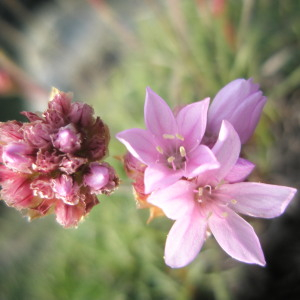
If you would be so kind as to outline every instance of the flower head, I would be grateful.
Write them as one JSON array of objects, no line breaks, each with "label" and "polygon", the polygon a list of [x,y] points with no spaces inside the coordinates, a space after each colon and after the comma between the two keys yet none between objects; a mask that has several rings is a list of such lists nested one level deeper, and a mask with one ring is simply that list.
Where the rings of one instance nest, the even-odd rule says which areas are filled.
[{"label": "flower head", "polygon": [[238,134],[229,122],[223,120],[218,139],[212,149],[220,164],[220,168],[207,171],[190,180],[183,179],[163,189],[154,192],[147,198],[148,202],[161,208],[166,216],[176,221],[168,234],[165,250],[165,260],[168,265],[175,268],[186,266],[197,256],[206,238],[207,229],[211,232],[222,248],[232,257],[243,262],[265,265],[265,259],[258,239],[252,227],[236,213],[240,213],[255,217],[266,218],[276,217],[282,214],[296,192],[295,188],[260,183],[242,182],[253,167],[245,161],[238,160],[241,146]]},{"label": "flower head", "polygon": [[[93,109],[89,105],[77,102],[72,102],[72,94],[64,93],[54,89],[46,111],[42,115],[29,112],[21,113],[28,118],[29,122],[25,123],[11,121],[4,123],[0,123],[0,151],[1,161],[0,170],[1,198],[9,205],[19,209],[26,209],[27,213],[30,218],[40,217],[55,211],[59,223],[65,227],[76,226],[81,219],[99,202],[95,194],[110,194],[118,185],[118,178],[113,168],[102,160],[108,152],[109,132],[108,128],[99,117],[95,118]],[[97,167],[101,165],[101,173]]]},{"label": "flower head", "polygon": [[144,115],[147,130],[135,128],[123,131],[117,134],[117,138],[124,144],[132,155],[146,165],[145,174],[145,193],[149,193],[155,190],[165,187],[174,183],[182,177],[191,178],[209,169],[217,168],[218,164],[211,150],[206,146],[200,144],[206,128],[206,121],[209,98],[186,106],[177,113],[176,117],[164,100],[156,94],[149,88],[147,88]]},{"label": "flower head", "polygon": [[207,125],[206,138],[216,138],[220,129],[222,121],[226,120],[230,122],[239,135],[242,144],[246,143],[247,141],[252,135],[256,127],[267,99],[260,90],[258,84],[254,84],[251,78],[247,80],[243,79],[237,79],[229,83],[218,92],[209,108]]}]

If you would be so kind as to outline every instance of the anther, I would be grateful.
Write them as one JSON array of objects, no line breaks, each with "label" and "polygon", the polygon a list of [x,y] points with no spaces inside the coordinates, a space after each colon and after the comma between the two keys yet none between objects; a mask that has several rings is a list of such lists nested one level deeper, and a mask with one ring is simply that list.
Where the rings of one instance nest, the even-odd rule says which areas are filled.
[{"label": "anther", "polygon": [[163,149],[159,146],[157,146],[156,149],[160,154],[163,154]]},{"label": "anther", "polygon": [[184,137],[181,135],[177,133],[176,136],[176,138],[182,141],[184,141]]},{"label": "anther", "polygon": [[237,202],[237,200],[233,199],[231,201],[232,204],[236,204]]},{"label": "anther", "polygon": [[169,156],[167,160],[168,162],[169,163],[174,163],[172,162],[176,159],[175,158],[174,156],[170,156],[170,158]]},{"label": "anther", "polygon": [[228,213],[227,212],[223,212],[221,213],[222,217],[226,218],[228,215]]},{"label": "anther", "polygon": [[163,138],[166,139],[173,139],[176,137],[174,135],[170,134],[163,134]]},{"label": "anther", "polygon": [[212,187],[209,185],[205,185],[204,188],[206,191],[207,189],[210,195],[212,191]]},{"label": "anther", "polygon": [[186,152],[184,147],[182,146],[181,145],[179,149],[181,157],[186,157]]}]

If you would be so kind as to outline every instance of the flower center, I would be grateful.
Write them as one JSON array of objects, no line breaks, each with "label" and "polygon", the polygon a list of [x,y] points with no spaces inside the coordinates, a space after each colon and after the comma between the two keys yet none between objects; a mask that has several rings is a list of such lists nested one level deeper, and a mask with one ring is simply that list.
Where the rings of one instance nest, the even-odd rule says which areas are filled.
[{"label": "flower center", "polygon": [[186,150],[184,146],[180,145],[183,140],[184,142],[184,138],[182,135],[178,134],[175,135],[171,134],[163,134],[163,139],[168,140],[172,143],[171,141],[174,141],[172,146],[174,146],[168,149],[164,149],[160,146],[157,146],[156,149],[162,157],[157,161],[161,163],[168,165],[167,166],[167,167],[172,169],[175,171],[186,167],[187,155]]},{"label": "flower center", "polygon": [[198,187],[198,188],[194,190],[194,200],[198,203],[202,204],[207,203],[213,200],[213,192],[214,188],[210,185],[206,185],[203,187]]}]

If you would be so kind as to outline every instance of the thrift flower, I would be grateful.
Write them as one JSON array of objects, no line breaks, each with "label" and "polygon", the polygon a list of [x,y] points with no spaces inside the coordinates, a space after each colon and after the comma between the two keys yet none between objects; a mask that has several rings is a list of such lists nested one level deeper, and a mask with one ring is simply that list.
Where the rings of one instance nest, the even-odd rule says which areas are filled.
[{"label": "thrift flower", "polygon": [[[238,134],[229,122],[223,121],[217,141],[212,149],[220,164],[220,168],[208,170],[191,180],[182,179],[167,187],[153,192],[147,199],[148,202],[162,209],[168,218],[176,220],[168,235],[165,248],[165,260],[167,265],[174,268],[184,267],[194,259],[201,249],[209,230],[223,249],[232,257],[243,262],[265,265],[265,259],[258,238],[250,224],[241,218],[238,213],[261,218],[272,218],[281,215],[284,211],[296,192],[295,188],[260,183],[242,182],[253,166],[244,161],[238,161],[241,146]],[[232,176],[236,169],[240,171]]]},{"label": "thrift flower", "polygon": [[102,161],[108,152],[109,130],[99,117],[95,118],[93,110],[89,105],[77,102],[71,102],[72,96],[54,89],[46,111],[42,115],[29,112],[21,113],[28,118],[29,122],[25,123],[14,121],[0,123],[0,171],[1,197],[7,204],[20,210],[25,209],[30,219],[43,216],[55,211],[57,221],[64,227],[72,227],[77,226],[79,221],[98,203],[97,194],[110,194],[118,185],[118,178],[114,170],[109,164]]},{"label": "thrift flower", "polygon": [[209,108],[208,113],[207,127],[206,134],[206,138],[209,138],[215,141],[221,126],[222,121],[226,120],[230,122],[239,135],[242,144],[246,143],[253,133],[259,121],[262,111],[267,99],[259,89],[259,84],[254,84],[251,78],[247,80],[243,79],[237,79],[229,83],[218,92]]},{"label": "thrift flower", "polygon": [[206,128],[207,111],[209,103],[209,98],[186,106],[177,113],[176,117],[162,98],[156,94],[149,88],[147,88],[144,115],[147,130],[137,128],[126,130],[117,134],[117,138],[124,144],[132,155],[146,165],[144,183],[145,181],[145,193],[149,193],[157,189],[165,187],[174,183],[182,177],[191,178],[210,169],[218,168],[218,164],[211,150],[206,146],[200,144]]}]

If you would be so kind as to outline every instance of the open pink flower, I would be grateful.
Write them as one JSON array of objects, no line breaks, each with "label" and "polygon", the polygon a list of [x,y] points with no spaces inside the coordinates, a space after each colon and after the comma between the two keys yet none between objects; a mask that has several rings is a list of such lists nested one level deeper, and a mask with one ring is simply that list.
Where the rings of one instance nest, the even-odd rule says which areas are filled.
[{"label": "open pink flower", "polygon": [[[265,265],[265,259],[258,238],[250,224],[241,218],[237,213],[245,214],[250,216],[264,218],[272,218],[282,214],[296,192],[295,188],[259,183],[241,182],[252,168],[244,161],[237,162],[240,152],[240,141],[238,135],[229,122],[223,121],[218,139],[212,150],[220,164],[220,168],[208,171],[192,180],[180,180],[170,186],[152,193],[148,198],[148,202],[161,208],[169,219],[176,220],[168,235],[165,250],[165,260],[167,265],[176,268],[186,266],[197,256],[205,240],[208,228],[222,248],[232,257],[243,262]],[[235,167],[240,171],[234,177],[230,177]]]},{"label": "open pink flower", "polygon": [[174,183],[182,177],[191,178],[209,169],[217,168],[218,164],[211,150],[206,146],[200,144],[206,128],[207,111],[209,103],[209,99],[193,103],[184,107],[175,116],[169,107],[161,97],[156,94],[149,88],[147,89],[144,114],[146,130],[136,128],[123,131],[117,134],[117,138],[125,145],[131,154],[146,165],[145,174],[145,192],[149,193],[157,189],[162,188]]},{"label": "open pink flower", "polygon": [[260,90],[258,84],[254,84],[252,78],[247,80],[243,79],[237,79],[229,83],[218,92],[208,110],[208,114],[206,138],[212,138],[217,137],[219,131],[223,120],[226,120],[230,122],[239,135],[242,144],[244,144],[252,135],[256,127],[267,99]]}]

